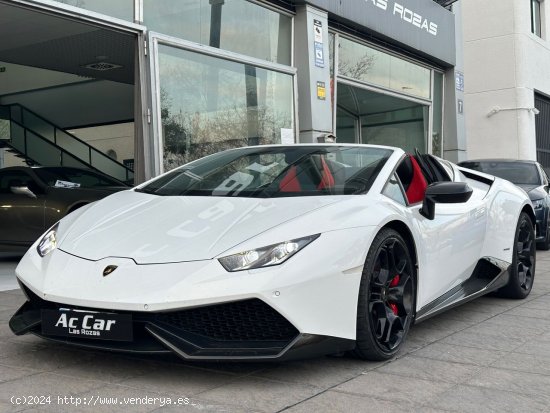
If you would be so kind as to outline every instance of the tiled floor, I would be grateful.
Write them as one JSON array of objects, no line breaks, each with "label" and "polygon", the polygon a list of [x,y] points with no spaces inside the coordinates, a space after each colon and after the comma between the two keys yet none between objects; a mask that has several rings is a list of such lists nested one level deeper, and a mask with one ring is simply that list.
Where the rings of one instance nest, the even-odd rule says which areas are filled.
[{"label": "tiled floor", "polygon": [[[345,357],[330,357],[280,364],[188,364],[174,357],[133,357],[117,354],[79,350],[47,342],[32,336],[15,337],[10,332],[6,322],[24,298],[18,290],[0,292],[0,411],[36,410],[58,412],[117,412],[121,411],[198,412],[286,411],[291,412],[438,412],[442,411],[485,412],[550,412],[550,252],[539,251],[535,284],[531,296],[521,301],[484,297],[414,327],[404,348],[397,358],[385,363],[369,363]],[[0,286],[13,286],[14,262],[0,261]],[[51,396],[50,403],[35,405],[17,405],[14,396]],[[181,405],[167,405],[168,399]],[[97,404],[75,406],[77,402]],[[133,404],[126,405],[133,398]]]}]

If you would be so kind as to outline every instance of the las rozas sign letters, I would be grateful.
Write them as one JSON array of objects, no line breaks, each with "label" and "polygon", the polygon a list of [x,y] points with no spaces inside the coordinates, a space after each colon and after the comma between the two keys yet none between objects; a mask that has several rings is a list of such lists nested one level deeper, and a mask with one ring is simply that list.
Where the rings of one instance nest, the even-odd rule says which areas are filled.
[{"label": "las rozas sign letters", "polygon": [[[405,7],[397,2],[393,2],[393,10],[392,14],[407,23],[411,24],[421,30],[424,30],[428,33],[434,36],[437,36],[438,25],[435,23],[428,20],[412,10]],[[392,11],[390,0],[365,0],[366,4],[371,4],[385,11]]]}]

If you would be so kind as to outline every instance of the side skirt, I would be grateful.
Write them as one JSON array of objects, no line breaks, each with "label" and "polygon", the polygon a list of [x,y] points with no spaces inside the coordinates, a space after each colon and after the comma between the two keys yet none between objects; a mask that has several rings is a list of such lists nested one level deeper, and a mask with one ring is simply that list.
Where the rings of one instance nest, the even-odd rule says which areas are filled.
[{"label": "side skirt", "polygon": [[490,257],[485,257],[479,260],[470,278],[469,278],[461,284],[453,288],[416,312],[415,323],[421,322],[443,312],[453,308],[503,287],[508,283],[510,275],[509,272],[511,265],[501,260]]}]

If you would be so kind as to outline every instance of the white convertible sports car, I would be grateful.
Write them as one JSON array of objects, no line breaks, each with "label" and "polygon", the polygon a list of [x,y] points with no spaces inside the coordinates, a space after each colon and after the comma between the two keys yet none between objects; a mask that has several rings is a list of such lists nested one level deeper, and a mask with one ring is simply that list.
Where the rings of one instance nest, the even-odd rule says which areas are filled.
[{"label": "white convertible sports car", "polygon": [[194,161],[143,184],[74,211],[48,230],[28,251],[15,271],[28,300],[9,321],[14,334],[32,333],[48,339],[84,347],[120,351],[156,353],[173,352],[188,360],[210,360],[285,359],[350,351],[362,359],[381,360],[392,357],[402,345],[412,324],[489,292],[520,299],[529,295],[535,276],[534,210],[526,193],[507,181],[463,168],[429,155],[407,154],[400,149],[380,146],[327,144],[323,145],[259,146],[229,150]]}]

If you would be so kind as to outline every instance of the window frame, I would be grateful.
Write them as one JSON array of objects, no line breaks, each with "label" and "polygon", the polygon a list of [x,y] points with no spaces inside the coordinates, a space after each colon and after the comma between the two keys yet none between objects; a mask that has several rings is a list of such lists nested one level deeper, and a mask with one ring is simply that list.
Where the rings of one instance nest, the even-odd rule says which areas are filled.
[{"label": "window frame", "polygon": [[[386,182],[382,189],[381,194],[387,198],[406,208],[410,207],[411,205],[408,200],[402,184],[396,172],[396,167]],[[392,179],[396,182],[400,190],[402,196],[405,203],[404,204],[398,201],[386,194],[386,190],[391,183]],[[403,160],[402,158],[398,163],[398,166]]]},{"label": "window frame", "polygon": [[[337,133],[338,83],[340,82],[346,85],[356,87],[424,105],[428,107],[428,131],[425,137],[426,141],[426,153],[433,154],[433,142],[434,112],[434,92],[435,72],[439,73],[443,75],[443,84],[441,108],[442,117],[441,130],[441,157],[444,155],[446,94],[446,78],[445,71],[441,67],[430,65],[424,62],[405,55],[400,54],[390,48],[386,48],[345,31],[329,24],[329,37],[333,36],[334,46],[333,54],[330,54],[331,63],[333,67],[333,73],[331,80],[333,88],[331,92],[334,97],[332,103],[332,123],[333,135]],[[339,62],[339,55],[338,46],[340,38],[344,38],[351,41],[376,50],[416,65],[430,70],[430,98],[428,99],[398,91],[364,81],[351,78],[341,75],[338,70]],[[361,143],[361,128],[358,129],[355,143]]]},{"label": "window frame", "polygon": [[149,49],[151,52],[150,65],[151,81],[150,86],[152,101],[152,115],[151,124],[154,132],[153,136],[151,152],[153,157],[154,177],[164,173],[164,158],[160,92],[161,88],[160,81],[159,46],[166,46],[237,63],[256,67],[289,75],[292,77],[293,95],[293,105],[294,123],[293,128],[295,136],[295,141],[297,141],[299,134],[298,109],[298,100],[297,69],[293,66],[288,66],[212,47],[181,39],[155,32],[149,32]]},{"label": "window frame", "polygon": [[385,189],[394,175],[398,183],[406,203],[405,207],[407,208],[418,204],[419,203],[413,204],[409,203],[404,187],[397,173],[397,170],[399,166],[404,160],[408,155],[407,153],[403,154],[394,167],[389,177],[383,187],[380,194],[392,200],[397,203],[396,201],[384,194]]},{"label": "window frame", "polygon": [[543,38],[542,21],[543,23],[542,12],[542,4],[541,0],[531,0],[531,5],[530,9],[531,15],[531,33],[540,38]]}]

